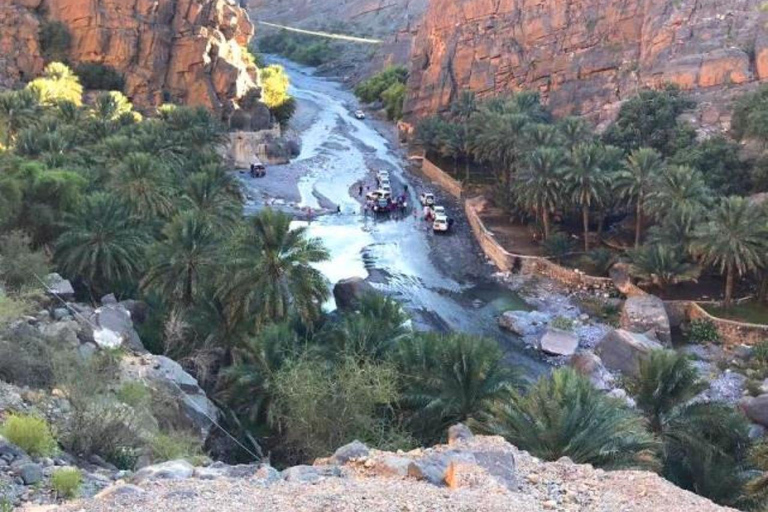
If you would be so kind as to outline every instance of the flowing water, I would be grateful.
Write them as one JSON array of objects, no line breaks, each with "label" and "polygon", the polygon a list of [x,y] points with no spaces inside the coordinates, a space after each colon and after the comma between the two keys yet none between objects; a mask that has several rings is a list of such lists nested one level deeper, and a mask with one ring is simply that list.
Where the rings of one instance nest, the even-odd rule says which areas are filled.
[{"label": "flowing water", "polygon": [[[496,338],[506,351],[510,362],[523,368],[526,375],[535,376],[545,371],[546,365],[524,347],[519,339],[499,330],[496,320],[499,313],[512,309],[527,309],[526,304],[513,292],[490,278],[490,270],[469,241],[465,245],[479,268],[485,268],[485,275],[469,282],[459,273],[446,273],[433,260],[429,239],[433,235],[424,222],[411,214],[400,219],[381,221],[362,215],[357,195],[359,182],[374,187],[374,170],[387,169],[392,177],[395,193],[399,194],[405,184],[409,185],[409,204],[417,204],[417,185],[404,169],[404,161],[384,137],[372,127],[370,122],[355,120],[353,112],[357,105],[355,97],[336,82],[313,75],[311,70],[281,61],[291,76],[292,93],[304,110],[312,112],[311,119],[304,122],[300,132],[302,147],[300,155],[288,165],[305,169],[296,183],[300,194],[299,206],[317,211],[324,205],[339,205],[342,213],[317,216],[311,222],[295,221],[307,226],[310,235],[322,239],[331,254],[330,260],[317,266],[332,283],[353,276],[366,278],[378,289],[397,298],[411,314],[417,327],[446,331],[457,330]],[[283,166],[270,166],[269,173],[280,173]],[[246,180],[247,186],[258,187],[258,180]],[[447,236],[467,236],[456,233]]]}]

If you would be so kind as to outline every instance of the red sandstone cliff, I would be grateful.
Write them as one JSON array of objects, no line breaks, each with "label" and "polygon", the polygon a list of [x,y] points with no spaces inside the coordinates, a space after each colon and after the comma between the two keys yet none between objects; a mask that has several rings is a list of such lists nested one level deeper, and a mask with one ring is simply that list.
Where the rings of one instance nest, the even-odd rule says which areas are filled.
[{"label": "red sandstone cliff", "polygon": [[611,120],[622,101],[644,86],[673,82],[694,93],[701,101],[700,113],[705,124],[727,124],[727,118],[721,116],[724,100],[768,78],[768,17],[759,9],[764,0],[431,0],[425,19],[413,45],[406,115],[412,120],[444,108],[458,91],[469,88],[483,95],[536,88],[557,114],[583,114],[599,121]]},{"label": "red sandstone cliff", "polygon": [[247,14],[235,0],[0,0],[0,87],[17,86],[41,72],[44,65],[38,40],[39,25],[44,19],[60,21],[67,26],[72,36],[70,59],[72,63],[97,62],[111,66],[124,75],[126,84],[125,92],[138,107],[155,106],[170,99],[183,104],[204,106],[223,113],[233,108],[234,102],[255,86],[256,70],[245,58],[243,50],[255,32]]}]

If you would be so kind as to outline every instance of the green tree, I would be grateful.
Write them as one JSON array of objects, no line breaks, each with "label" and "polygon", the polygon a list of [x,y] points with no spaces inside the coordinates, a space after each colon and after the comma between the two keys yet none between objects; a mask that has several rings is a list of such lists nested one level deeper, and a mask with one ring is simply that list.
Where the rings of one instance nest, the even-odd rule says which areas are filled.
[{"label": "green tree", "polygon": [[503,360],[503,355],[495,341],[460,333],[445,335],[433,333],[424,333],[402,341],[395,358],[403,380],[402,400],[405,407],[412,412],[408,424],[425,440],[435,440],[452,424],[478,418],[489,411],[492,403],[508,396],[514,386],[519,382],[516,374]]},{"label": "green tree", "polygon": [[724,404],[701,402],[692,399],[707,387],[684,354],[660,350],[651,353],[647,359],[641,362],[638,378],[628,382],[628,389],[634,397],[638,407],[648,418],[651,429],[662,442],[662,474],[673,483],[721,503],[733,504],[740,498],[744,483],[743,470],[746,466],[749,443],[746,420],[738,411]]},{"label": "green tree", "polygon": [[643,281],[664,291],[671,285],[687,281],[694,281],[700,276],[700,268],[695,264],[687,261],[679,246],[651,243],[634,250],[629,253],[631,261],[630,273]]},{"label": "green tree", "polygon": [[652,185],[652,189],[647,198],[647,207],[658,221],[670,215],[683,215],[699,211],[710,201],[711,193],[700,171],[688,167],[676,166],[671,166],[657,176]]},{"label": "green tree", "polygon": [[646,200],[652,190],[652,186],[662,169],[662,158],[658,152],[650,148],[640,148],[633,151],[628,157],[625,166],[616,174],[615,185],[619,193],[635,205],[635,248],[639,248],[642,238]]},{"label": "green tree", "polygon": [[650,147],[666,157],[673,155],[678,149],[691,146],[696,137],[695,130],[687,124],[678,121],[681,114],[695,105],[691,100],[687,99],[677,87],[670,85],[660,90],[643,90],[636,96],[623,103],[616,121],[609,126],[604,135],[604,140],[609,144],[621,147],[627,152],[643,147]]},{"label": "green tree", "polygon": [[319,240],[306,238],[306,228],[291,229],[291,217],[283,213],[267,209],[247,220],[244,230],[238,235],[228,259],[228,271],[223,277],[220,293],[231,314],[239,318],[252,317],[257,324],[283,320],[293,311],[308,324],[318,317],[321,305],[328,295],[327,284],[322,274],[311,265],[327,260],[328,253]]},{"label": "green tree", "polygon": [[543,377],[524,393],[515,393],[509,400],[500,402],[482,420],[483,429],[489,433],[502,436],[517,447],[545,460],[556,460],[564,455],[579,463],[588,463],[599,467],[612,468],[647,466],[653,461],[652,452],[658,447],[652,435],[647,431],[644,420],[620,401],[609,397],[593,387],[589,380],[570,369],[557,369],[549,376]]},{"label": "green tree", "polygon": [[107,292],[110,286],[124,280],[130,281],[136,279],[144,267],[146,249],[151,238],[140,223],[116,197],[103,193],[96,193],[88,197],[80,211],[66,216],[64,223],[64,231],[57,240],[54,259],[67,276],[80,276],[92,291]]},{"label": "green tree", "polygon": [[710,211],[706,221],[696,229],[692,249],[701,259],[704,264],[716,266],[726,279],[725,284],[724,303],[725,307],[731,307],[735,276],[757,271],[768,263],[768,223],[764,211],[752,204],[747,199],[736,196],[724,198]]},{"label": "green tree", "polygon": [[156,244],[150,252],[149,270],[142,281],[143,288],[154,290],[168,301],[185,306],[191,306],[199,295],[206,280],[212,278],[211,273],[220,263],[217,247],[219,239],[206,221],[193,213],[179,215],[163,229],[164,240]]},{"label": "green tree", "polygon": [[678,152],[671,160],[672,164],[687,166],[699,170],[703,175],[706,183],[715,192],[722,195],[745,195],[750,191],[751,183],[749,164],[740,157],[740,145],[724,136],[713,136],[691,147],[685,148]]},{"label": "green tree", "polygon": [[602,147],[596,144],[582,144],[574,147],[571,152],[564,170],[563,179],[565,189],[574,205],[581,209],[585,252],[589,252],[589,237],[590,209],[601,202],[604,198],[609,187],[610,177],[603,166],[603,152]]},{"label": "green tree", "polygon": [[19,91],[9,91],[0,93],[0,125],[3,145],[9,147],[12,145],[18,133],[23,129],[28,127],[37,120],[41,110],[39,93],[35,90],[24,89]]},{"label": "green tree", "polygon": [[165,219],[170,217],[174,209],[173,190],[168,172],[163,166],[161,161],[149,154],[143,153],[133,153],[126,156],[121,164],[112,172],[111,187],[115,194],[123,199],[130,208],[133,215],[146,219]]},{"label": "green tree", "polygon": [[182,191],[181,207],[192,211],[216,229],[230,231],[237,223],[242,215],[242,198],[238,184],[226,171],[216,166],[203,169],[190,175],[186,182]]},{"label": "green tree", "polygon": [[53,105],[59,101],[68,101],[80,106],[82,102],[83,89],[77,77],[68,66],[59,62],[54,62],[47,65],[42,76],[34,80],[27,85],[27,88],[37,91],[42,102],[45,104]]},{"label": "green tree", "polygon": [[550,216],[557,208],[562,206],[564,185],[563,176],[563,156],[561,150],[554,148],[537,148],[529,156],[525,165],[517,175],[514,185],[517,199],[523,206],[535,212],[542,220],[544,228],[544,239],[549,238],[551,230],[550,223]]},{"label": "green tree", "polygon": [[13,231],[0,236],[0,283],[5,290],[17,292],[27,289],[35,289],[40,288],[41,284],[38,280],[44,278],[50,271],[50,264],[48,256],[41,250],[33,250],[31,237],[22,231]]}]

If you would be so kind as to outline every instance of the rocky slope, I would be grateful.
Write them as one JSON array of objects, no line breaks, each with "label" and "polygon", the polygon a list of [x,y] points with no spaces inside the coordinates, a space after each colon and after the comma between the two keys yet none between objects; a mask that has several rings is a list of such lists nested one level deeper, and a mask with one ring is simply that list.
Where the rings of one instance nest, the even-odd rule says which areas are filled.
[{"label": "rocky slope", "polygon": [[205,468],[194,468],[181,460],[147,468],[106,490],[94,499],[75,502],[57,510],[82,512],[145,510],[186,511],[216,510],[221,512],[245,510],[284,511],[429,511],[494,511],[515,512],[547,510],[576,511],[667,511],[694,510],[701,512],[730,510],[676,487],[652,473],[636,471],[605,472],[587,465],[577,465],[566,459],[545,463],[517,449],[498,437],[473,436],[465,427],[457,425],[449,431],[449,445],[396,453],[373,450],[358,442],[342,447],[329,459],[316,461],[315,465],[293,467],[280,472],[269,466],[225,466],[218,464]]},{"label": "rocky slope", "polygon": [[424,21],[414,42],[406,113],[412,120],[444,108],[461,89],[469,88],[483,95],[526,89],[539,90],[557,114],[584,114],[598,121],[611,120],[623,99],[634,95],[639,88],[671,82],[695,93],[701,101],[700,115],[705,125],[727,124],[727,118],[721,117],[724,100],[768,78],[768,35],[766,31],[766,14],[759,9],[763,0],[431,0]]},{"label": "rocky slope", "polygon": [[427,0],[248,0],[250,11],[254,19],[300,28],[330,31],[370,38],[382,39],[384,43],[379,46],[360,44],[344,45],[337,61],[332,66],[332,71],[354,80],[375,72],[388,64],[407,64],[413,40],[428,4]]},{"label": "rocky slope", "polygon": [[189,105],[199,105],[220,112],[226,112],[234,108],[235,102],[256,86],[256,69],[248,61],[243,51],[254,33],[254,29],[245,11],[233,0],[138,0],[127,2],[115,0],[5,0],[0,3],[0,87],[18,86],[41,72],[44,64],[38,34],[41,24],[47,21],[59,21],[67,27],[72,37],[69,59],[72,63],[95,62],[109,65],[125,76],[125,94],[140,108],[155,106],[170,100]]}]

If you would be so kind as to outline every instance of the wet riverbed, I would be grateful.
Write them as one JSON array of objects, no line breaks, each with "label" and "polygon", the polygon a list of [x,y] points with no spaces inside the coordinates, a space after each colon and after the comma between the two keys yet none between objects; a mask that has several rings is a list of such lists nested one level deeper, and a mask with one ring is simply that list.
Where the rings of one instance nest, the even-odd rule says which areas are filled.
[{"label": "wet riverbed", "polygon": [[[516,294],[491,278],[493,269],[484,261],[471,237],[458,205],[445,198],[441,198],[452,217],[456,219],[456,229],[449,235],[435,235],[424,221],[412,214],[396,219],[377,219],[362,214],[358,186],[375,188],[375,171],[386,168],[392,177],[394,193],[398,196],[408,184],[409,204],[416,204],[417,195],[423,186],[420,180],[406,171],[403,157],[374,126],[374,121],[359,121],[351,114],[358,105],[354,96],[333,81],[312,75],[311,70],[282,62],[289,72],[292,82],[292,93],[298,100],[300,118],[296,122],[302,145],[300,156],[286,166],[270,166],[266,179],[250,179],[241,174],[250,198],[248,208],[254,210],[269,204],[304,215],[311,208],[313,218],[307,225],[310,234],[323,240],[331,255],[331,260],[318,266],[331,283],[353,276],[365,277],[378,289],[397,298],[411,314],[417,327],[443,331],[458,330],[496,338],[505,350],[510,363],[521,366],[530,377],[545,371],[546,365],[517,338],[499,330],[495,319],[502,311],[513,309],[527,309],[526,305]],[[272,197],[265,201],[265,190],[269,190]],[[340,214],[326,212],[335,212],[337,205],[341,210]]]}]

